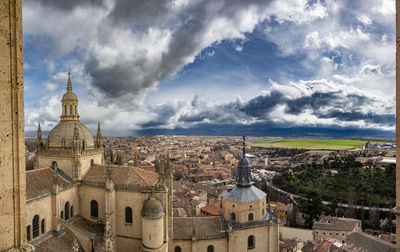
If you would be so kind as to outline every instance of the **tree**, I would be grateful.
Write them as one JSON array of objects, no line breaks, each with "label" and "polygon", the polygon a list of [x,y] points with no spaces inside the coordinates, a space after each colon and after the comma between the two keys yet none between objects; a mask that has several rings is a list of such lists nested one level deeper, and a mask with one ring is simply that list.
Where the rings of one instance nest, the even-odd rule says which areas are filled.
[{"label": "tree", "polygon": [[323,212],[323,211],[327,209],[327,207],[323,205],[322,201],[322,197],[320,192],[314,189],[306,189],[303,194],[301,194],[299,202],[299,207],[303,217],[305,221],[305,225],[309,228],[312,228],[313,223]]}]

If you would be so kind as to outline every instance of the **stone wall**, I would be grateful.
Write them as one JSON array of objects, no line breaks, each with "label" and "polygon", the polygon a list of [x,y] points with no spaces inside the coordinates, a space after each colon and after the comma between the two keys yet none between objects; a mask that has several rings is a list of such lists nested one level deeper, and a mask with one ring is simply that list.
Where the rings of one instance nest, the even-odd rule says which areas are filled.
[{"label": "stone wall", "polygon": [[248,251],[248,237],[252,235],[255,237],[255,245],[253,249],[249,249],[249,251],[260,252],[279,252],[279,230],[278,232],[279,227],[276,223],[276,225],[255,227],[246,229],[235,230],[234,232],[229,233],[229,251],[232,252]]},{"label": "stone wall", "polygon": [[313,231],[309,229],[296,228],[292,227],[281,226],[280,229],[280,237],[283,239],[292,239],[296,238],[304,242],[313,240]]},{"label": "stone wall", "polygon": [[233,201],[225,198],[222,198],[222,205],[223,215],[225,219],[231,221],[231,213],[235,213],[236,217],[236,222],[247,222],[248,220],[248,216],[251,212],[253,215],[254,220],[261,220],[261,219],[263,215],[263,208],[264,210],[264,215],[266,212],[266,198],[264,197],[263,199],[258,201],[240,202]]},{"label": "stone wall", "polygon": [[0,1],[0,200],[0,251],[16,247],[22,247],[26,240],[25,224],[26,226],[25,167],[24,121],[24,102],[23,63],[22,19],[22,0],[13,0],[11,1]]}]

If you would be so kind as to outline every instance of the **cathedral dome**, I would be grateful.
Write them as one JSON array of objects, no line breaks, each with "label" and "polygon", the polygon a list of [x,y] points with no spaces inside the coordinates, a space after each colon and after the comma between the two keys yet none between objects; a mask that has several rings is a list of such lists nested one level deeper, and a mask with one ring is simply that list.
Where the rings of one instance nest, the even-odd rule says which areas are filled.
[{"label": "cathedral dome", "polygon": [[163,215],[164,209],[163,211],[163,206],[160,200],[154,197],[151,197],[146,200],[145,200],[143,204],[142,213],[143,217],[148,218],[161,218]]},{"label": "cathedral dome", "polygon": [[67,92],[63,95],[62,100],[63,101],[78,101],[77,96],[76,97],[75,93],[71,92]]},{"label": "cathedral dome", "polygon": [[49,149],[56,148],[68,148],[72,148],[73,146],[74,128],[77,127],[79,135],[79,139],[84,140],[85,148],[90,148],[88,149],[94,148],[94,138],[92,134],[88,128],[78,121],[62,121],[54,127],[51,131],[48,136]]}]

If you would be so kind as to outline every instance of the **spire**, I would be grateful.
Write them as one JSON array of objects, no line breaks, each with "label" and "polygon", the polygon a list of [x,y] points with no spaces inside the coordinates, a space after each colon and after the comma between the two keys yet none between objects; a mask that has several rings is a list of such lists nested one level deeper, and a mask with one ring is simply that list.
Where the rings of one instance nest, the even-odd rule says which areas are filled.
[{"label": "spire", "polygon": [[99,138],[100,137],[101,139],[101,133],[100,122],[98,122],[97,136]]},{"label": "spire", "polygon": [[246,138],[247,137],[243,136],[243,156],[244,158],[246,154],[245,150],[246,144],[245,140],[246,142]]},{"label": "spire", "polygon": [[252,177],[251,174],[251,166],[250,161],[244,156],[246,155],[245,150],[245,136],[243,136],[243,155],[241,159],[238,164],[237,168],[238,172],[238,176],[236,178],[236,183],[238,186],[245,187],[251,186],[253,183]]},{"label": "spire", "polygon": [[39,121],[37,133],[37,138],[38,140],[42,140],[42,133],[40,123]]},{"label": "spire", "polygon": [[71,77],[71,73],[69,70],[68,75],[67,90],[67,92],[72,92],[72,86]]}]

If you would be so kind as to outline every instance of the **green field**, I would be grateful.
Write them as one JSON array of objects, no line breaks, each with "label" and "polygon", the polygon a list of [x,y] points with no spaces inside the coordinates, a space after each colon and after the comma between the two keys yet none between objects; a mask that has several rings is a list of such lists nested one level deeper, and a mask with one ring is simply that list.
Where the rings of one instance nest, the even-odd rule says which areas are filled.
[{"label": "green field", "polygon": [[355,149],[360,149],[362,145],[366,143],[366,141],[355,140],[333,139],[288,139],[266,138],[262,138],[258,139],[249,139],[249,145],[252,146],[266,147],[287,148],[291,148],[316,149],[336,150]]}]

